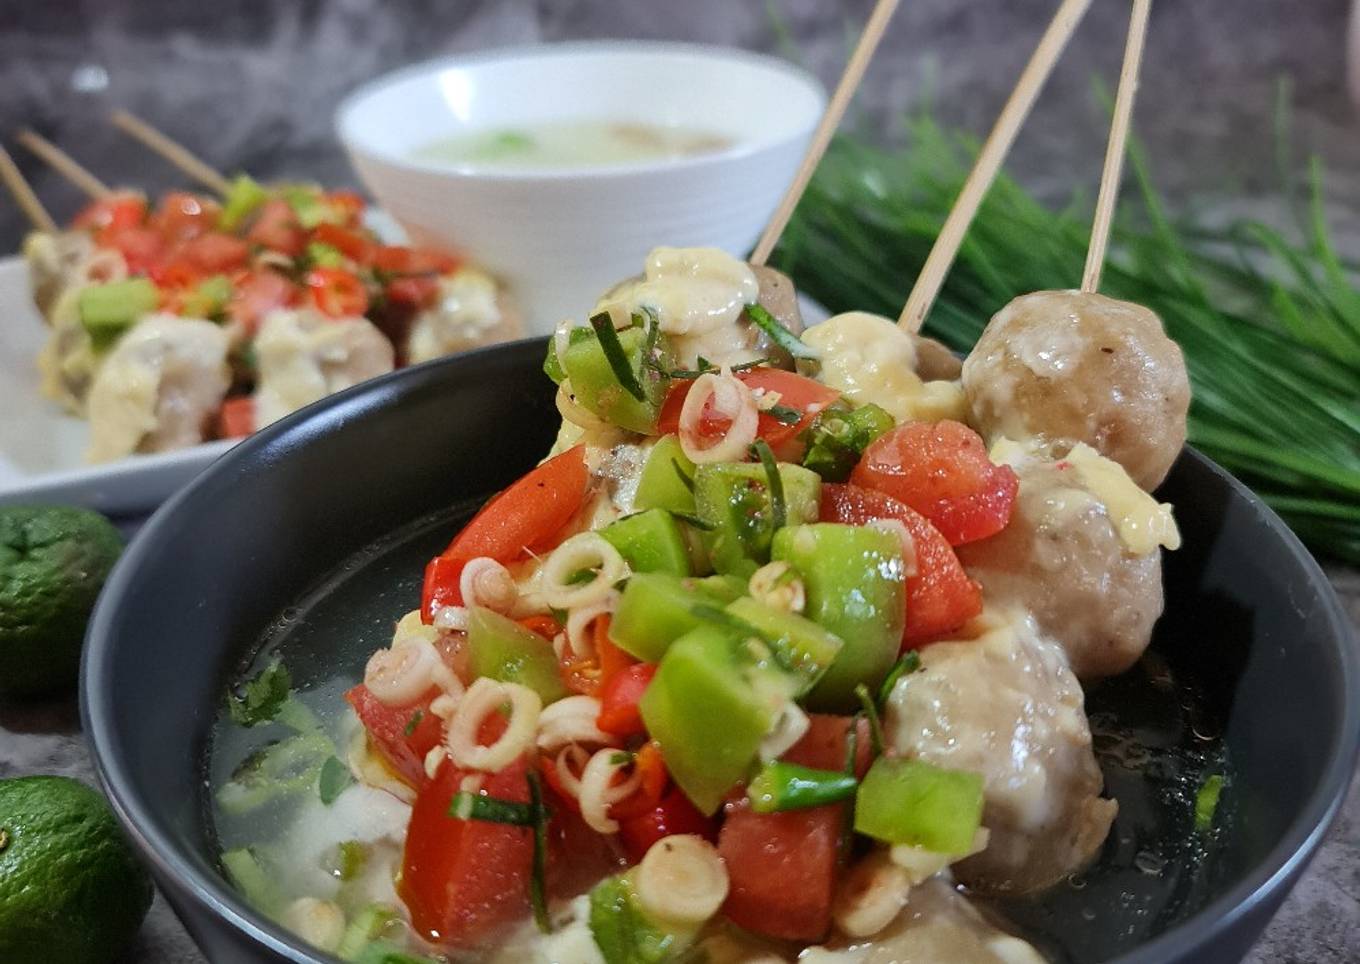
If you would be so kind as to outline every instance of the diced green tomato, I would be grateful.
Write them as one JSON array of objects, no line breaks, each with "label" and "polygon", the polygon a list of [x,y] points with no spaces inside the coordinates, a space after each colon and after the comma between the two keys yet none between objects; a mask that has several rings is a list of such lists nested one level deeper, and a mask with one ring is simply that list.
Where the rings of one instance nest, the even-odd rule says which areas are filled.
[{"label": "diced green tomato", "polygon": [[721,607],[741,595],[745,587],[739,580],[719,577],[681,579],[667,573],[637,573],[628,580],[610,624],[610,638],[623,650],[645,662],[659,662],[674,641],[702,624],[703,620],[694,614],[695,607],[705,605]]},{"label": "diced green tomato", "polygon": [[685,515],[695,515],[695,498],[693,490],[685,483],[684,478],[694,479],[695,465],[685,454],[677,436],[668,434],[657,441],[648,456],[639,479],[634,504],[638,509],[658,508]]},{"label": "diced green tomato", "polygon": [[364,908],[350,922],[335,952],[337,956],[344,960],[355,960],[375,941],[401,920],[401,915],[393,908],[384,904],[373,904]]},{"label": "diced green tomato", "polygon": [[646,334],[642,328],[630,328],[616,333],[627,360],[642,386],[645,398],[638,400],[619,381],[598,339],[592,331],[568,347],[561,359],[561,367],[571,384],[571,389],[578,403],[605,421],[630,431],[648,435],[655,434],[660,408],[666,393],[666,379],[652,367],[643,364],[641,356],[646,345]]},{"label": "diced green tomato", "polygon": [[210,319],[220,315],[225,311],[227,304],[233,293],[233,287],[227,275],[217,274],[203,280],[185,300],[182,307],[182,312],[185,316]]},{"label": "diced green tomato", "polygon": [[1197,831],[1202,832],[1209,830],[1212,826],[1215,813],[1217,809],[1224,784],[1224,778],[1220,773],[1208,776],[1197,792],[1195,804],[1195,827]]},{"label": "diced green tomato", "polygon": [[[772,507],[765,467],[752,463],[708,463],[697,467],[695,475],[696,515],[713,528],[703,536],[715,571],[747,578],[761,565],[769,560],[773,532]],[[787,525],[814,522],[818,517],[821,480],[814,472],[797,465],[779,463],[778,468],[784,491]]]},{"label": "diced green tomato", "polygon": [[593,888],[589,896],[590,911],[589,924],[592,936],[606,964],[662,964],[676,960],[692,941],[696,931],[688,928],[683,929],[671,922],[661,922],[645,914],[627,873],[603,879]]},{"label": "diced green tomato", "polygon": [[617,549],[635,573],[662,572],[680,576],[690,576],[689,553],[681,528],[669,512],[661,509],[649,509],[618,520],[600,530],[601,536]]},{"label": "diced green tomato", "polygon": [[489,609],[473,607],[468,622],[468,646],[471,670],[476,677],[484,676],[503,681],[519,683],[537,692],[545,705],[566,696],[567,692],[558,672],[556,656],[550,644],[540,635]]},{"label": "diced green tomato", "polygon": [[852,409],[832,407],[819,414],[806,435],[807,449],[802,461],[804,466],[815,471],[827,482],[844,482],[849,476],[859,458],[870,443],[893,428],[895,423],[891,415],[875,404],[871,403]]},{"label": "diced green tomato", "polygon": [[969,853],[980,824],[984,800],[982,775],[973,772],[941,768],[921,761],[880,756],[872,765],[862,781],[856,799],[854,828],[857,832],[893,844],[908,844],[943,854],[960,855]]},{"label": "diced green tomato", "polygon": [[818,624],[797,614],[774,609],[749,596],[743,596],[725,607],[728,612],[754,627],[776,652],[779,663],[801,679],[796,695],[801,696],[813,687],[835,660],[844,645],[842,639]]},{"label": "diced green tomato", "polygon": [[[556,349],[557,340],[555,336],[549,342],[543,365],[543,372],[556,384],[560,384],[566,376]],[[577,326],[568,330],[568,345],[575,344],[580,341],[592,337],[592,333],[589,328]]]},{"label": "diced green tomato", "polygon": [[328,243],[313,241],[308,243],[305,253],[307,261],[314,267],[340,267],[344,266],[346,259],[340,250]]},{"label": "diced green tomato", "polygon": [[648,732],[657,741],[673,779],[703,814],[715,813],[727,792],[746,777],[757,756],[759,745],[790,698],[790,677],[777,669],[756,663],[742,652],[742,639],[727,630],[706,624],[673,642],[641,700],[641,713]]},{"label": "diced green tomato", "polygon": [[237,228],[259,207],[268,199],[268,192],[264,187],[248,175],[240,174],[232,181],[218,220],[218,229],[230,233]]},{"label": "diced green tomato", "polygon": [[78,297],[78,310],[81,323],[90,335],[97,348],[111,344],[121,332],[130,327],[143,315],[154,310],[160,300],[157,286],[149,278],[132,278],[120,281],[88,286],[80,290]]},{"label": "diced green tomato", "polygon": [[905,617],[905,578],[900,537],[892,532],[866,526],[822,523],[784,528],[774,536],[772,551],[774,559],[787,561],[801,574],[806,596],[805,615],[845,641],[839,655],[808,697],[808,706],[821,710],[851,710],[855,705],[854,687],[862,683],[875,692],[898,656]]},{"label": "diced green tomato", "polygon": [[286,901],[274,876],[262,866],[254,853],[247,847],[222,852],[221,862],[233,886],[242,893],[253,907],[267,915],[272,915],[282,910]]}]

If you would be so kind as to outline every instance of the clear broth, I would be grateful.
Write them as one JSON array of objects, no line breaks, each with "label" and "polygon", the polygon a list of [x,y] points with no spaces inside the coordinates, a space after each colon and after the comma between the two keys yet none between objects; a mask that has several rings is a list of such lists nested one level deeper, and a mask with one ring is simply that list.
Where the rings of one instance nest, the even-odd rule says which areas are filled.
[{"label": "clear broth", "polygon": [[715,153],[730,148],[735,142],[724,135],[687,128],[637,122],[576,121],[538,124],[474,132],[432,141],[412,151],[412,158],[454,165],[528,170],[567,167],[599,167],[649,161],[663,161]]}]

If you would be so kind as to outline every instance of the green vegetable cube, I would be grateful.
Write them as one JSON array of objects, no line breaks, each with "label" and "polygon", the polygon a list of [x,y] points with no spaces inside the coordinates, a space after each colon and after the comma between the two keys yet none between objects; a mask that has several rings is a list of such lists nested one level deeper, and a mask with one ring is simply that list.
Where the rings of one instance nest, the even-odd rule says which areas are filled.
[{"label": "green vegetable cube", "polygon": [[630,328],[616,333],[627,363],[643,390],[644,398],[638,399],[622,384],[598,338],[593,331],[569,345],[560,361],[577,402],[601,419],[626,430],[648,435],[655,434],[660,409],[666,394],[667,380],[651,366],[644,363],[643,354],[647,346],[646,332],[641,328]]},{"label": "green vegetable cube", "polygon": [[158,288],[148,278],[131,278],[125,280],[88,286],[80,291],[78,297],[78,312],[80,321],[92,338],[97,349],[107,347],[125,330],[133,325],[145,314],[154,311],[159,301]]},{"label": "green vegetable cube", "polygon": [[801,696],[815,684],[832,664],[844,645],[841,639],[821,626],[797,614],[774,609],[746,595],[726,606],[726,611],[759,631],[760,636],[771,646],[780,665],[801,679],[796,695]]},{"label": "green vegetable cube", "polygon": [[695,614],[696,607],[724,605],[741,595],[745,586],[738,580],[719,577],[682,579],[666,573],[638,573],[631,577],[625,587],[610,626],[610,637],[618,646],[637,658],[649,662],[659,662],[675,640],[703,624],[701,617]]},{"label": "green vegetable cube", "polygon": [[856,800],[854,828],[857,832],[893,844],[909,844],[942,854],[961,855],[969,853],[981,821],[984,800],[982,775],[972,772],[940,768],[918,760],[881,757],[872,764],[861,783]]},{"label": "green vegetable cube", "polygon": [[898,657],[905,620],[905,575],[900,537],[892,532],[866,526],[822,523],[784,528],[774,536],[772,558],[789,562],[802,575],[806,596],[804,615],[839,637],[846,644],[808,698],[808,705],[816,710],[849,711],[856,707],[855,687],[862,682],[875,692]]},{"label": "green vegetable cube", "polygon": [[[695,475],[696,515],[713,528],[703,536],[715,571],[746,578],[769,559],[774,529],[774,513],[766,470],[762,465],[751,463],[709,463],[697,467]],[[814,521],[818,518],[822,479],[813,472],[798,465],[780,463],[778,467],[786,508],[786,523],[790,526]]]},{"label": "green vegetable cube", "polygon": [[690,562],[688,548],[679,525],[669,512],[661,509],[650,509],[618,520],[600,530],[600,535],[617,549],[635,573],[664,572],[679,576],[690,576]]},{"label": "green vegetable cube", "polygon": [[240,174],[232,182],[219,217],[218,229],[227,232],[233,232],[259,207],[268,199],[268,192],[264,187],[248,175]]},{"label": "green vegetable cube", "polygon": [[468,647],[472,672],[476,675],[523,685],[537,692],[545,705],[568,695],[558,672],[557,659],[550,643],[538,634],[489,609],[474,607],[470,612],[468,628]]},{"label": "green vegetable cube", "polygon": [[694,938],[697,929],[680,927],[673,923],[657,921],[644,911],[632,885],[629,873],[604,879],[592,889],[589,899],[590,910],[589,923],[592,936],[607,964],[665,964],[678,959]]},{"label": "green vegetable cube", "polygon": [[649,733],[658,742],[673,778],[699,810],[710,815],[719,808],[726,793],[746,777],[757,756],[760,744],[791,697],[793,678],[778,669],[748,656],[743,638],[718,626],[701,626],[672,643],[640,703],[641,715]]},{"label": "green vegetable cube", "polygon": [[650,452],[642,470],[634,500],[635,506],[640,509],[657,508],[685,515],[695,515],[695,499],[692,485],[696,467],[685,454],[677,436],[668,434],[657,441]]}]

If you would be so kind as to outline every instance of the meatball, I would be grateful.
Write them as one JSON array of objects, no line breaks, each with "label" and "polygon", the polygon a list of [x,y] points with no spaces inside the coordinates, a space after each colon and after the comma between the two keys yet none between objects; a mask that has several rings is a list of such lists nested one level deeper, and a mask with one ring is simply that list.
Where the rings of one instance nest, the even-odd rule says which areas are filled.
[{"label": "meatball", "polygon": [[979,617],[977,638],[935,643],[920,650],[921,670],[901,676],[889,698],[885,725],[896,752],[940,766],[979,772],[985,779],[984,825],[990,832],[985,849],[953,866],[958,879],[980,892],[1016,894],[1042,890],[1081,868],[1093,857],[1108,833],[1118,805],[1100,796],[1104,780],[1095,759],[1081,689],[1059,644],[1041,634],[1034,619],[1019,609],[992,608]]},{"label": "meatball", "polygon": [[[1021,606],[1033,614],[1041,630],[1060,642],[1077,677],[1088,680],[1121,673],[1133,666],[1146,648],[1163,606],[1160,553],[1155,542],[1130,548],[1105,502],[1092,492],[1072,463],[1032,459],[1014,465],[1021,482],[1012,516],[1005,529],[987,539],[956,547],[956,553],[971,577],[980,583],[987,601]],[[1143,498],[1152,501],[1125,481],[1124,486]]]},{"label": "meatball", "polygon": [[254,343],[258,369],[258,385],[255,398],[256,425],[266,425],[323,397],[394,369],[394,350],[390,341],[369,321],[360,317],[328,318],[313,310],[277,310],[267,316]]},{"label": "meatball", "polygon": [[1135,482],[1149,492],[1162,482],[1185,442],[1190,390],[1181,350],[1164,332],[1158,315],[1142,306],[1080,291],[1044,291],[1018,297],[993,317],[963,367],[962,377],[974,427],[991,440],[1003,435],[1018,440],[1036,438],[1053,445],[1056,454],[1081,441],[1123,465]]}]

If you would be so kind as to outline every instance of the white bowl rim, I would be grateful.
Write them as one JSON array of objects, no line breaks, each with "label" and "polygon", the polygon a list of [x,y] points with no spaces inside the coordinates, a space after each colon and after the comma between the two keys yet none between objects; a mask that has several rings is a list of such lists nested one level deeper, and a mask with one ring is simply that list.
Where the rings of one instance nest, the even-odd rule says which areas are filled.
[{"label": "white bowl rim", "polygon": [[519,44],[441,56],[396,69],[361,84],[344,97],[334,111],[333,122],[339,139],[353,154],[367,156],[395,168],[456,179],[531,182],[566,180],[605,180],[684,169],[700,169],[747,158],[802,136],[803,132],[771,138],[738,140],[730,147],[707,154],[592,166],[584,165],[519,169],[456,165],[420,159],[374,147],[371,141],[359,134],[351,116],[359,105],[410,79],[451,67],[464,67],[496,60],[545,59],[577,55],[650,52],[688,55],[748,64],[785,75],[789,80],[802,86],[818,103],[817,115],[806,131],[809,135],[828,104],[826,89],[814,73],[776,56],[739,47],[678,41],[630,40],[614,39]]}]

